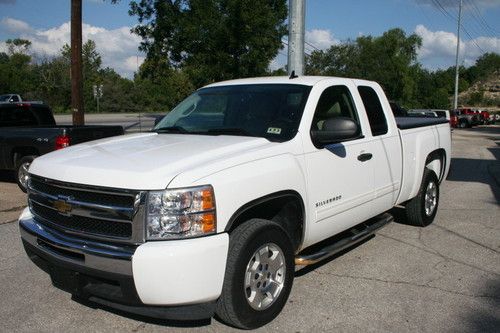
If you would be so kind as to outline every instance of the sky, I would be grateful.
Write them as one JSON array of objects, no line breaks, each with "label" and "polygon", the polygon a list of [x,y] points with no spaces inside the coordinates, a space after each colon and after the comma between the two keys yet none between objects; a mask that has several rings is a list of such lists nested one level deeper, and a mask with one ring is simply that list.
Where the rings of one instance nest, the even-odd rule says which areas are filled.
[{"label": "sky", "polygon": [[[408,35],[414,33],[422,37],[423,44],[418,53],[418,60],[426,68],[434,70],[454,65],[455,61],[458,8],[458,0],[306,0],[306,54],[318,49],[324,50],[335,44],[364,35],[379,36],[391,28],[402,28]],[[9,38],[24,38],[32,41],[31,51],[39,58],[49,58],[58,54],[62,46],[70,41],[70,0],[0,0],[0,51],[7,50],[4,41]],[[131,78],[144,59],[144,55],[137,50],[141,39],[130,32],[130,28],[137,24],[137,18],[128,15],[129,1],[123,0],[116,4],[101,0],[83,0],[83,35],[84,41],[90,38],[96,42],[97,48],[102,57],[104,66],[112,67],[123,76]],[[486,52],[495,52],[500,54],[500,0],[463,0],[460,58],[459,63],[468,66],[474,64],[475,60]],[[286,44],[270,65],[271,69],[279,68],[286,64]]]}]

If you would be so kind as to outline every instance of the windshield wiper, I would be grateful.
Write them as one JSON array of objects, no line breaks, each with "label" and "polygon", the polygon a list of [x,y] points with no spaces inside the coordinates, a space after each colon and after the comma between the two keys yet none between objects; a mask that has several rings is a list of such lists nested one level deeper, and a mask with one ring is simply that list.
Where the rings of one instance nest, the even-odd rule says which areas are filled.
[{"label": "windshield wiper", "polygon": [[167,132],[174,133],[180,133],[184,134],[187,133],[191,133],[184,128],[180,126],[169,126],[167,127],[162,127],[155,129],[153,129],[154,132],[163,133]]}]

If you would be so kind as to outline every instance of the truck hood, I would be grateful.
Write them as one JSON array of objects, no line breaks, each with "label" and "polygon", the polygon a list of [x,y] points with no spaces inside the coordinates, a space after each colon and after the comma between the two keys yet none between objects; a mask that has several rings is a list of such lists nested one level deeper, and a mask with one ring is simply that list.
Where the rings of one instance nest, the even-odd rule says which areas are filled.
[{"label": "truck hood", "polygon": [[245,156],[245,161],[240,160],[239,163],[248,162],[248,156],[253,154],[243,154],[251,150],[258,149],[274,144],[262,138],[235,136],[218,136],[175,134],[142,133],[115,137],[84,143],[53,152],[42,156],[35,159],[30,168],[30,173],[46,178],[75,183],[120,188],[146,190],[166,188],[174,177],[184,171],[201,166],[206,166],[223,158],[240,154]]}]

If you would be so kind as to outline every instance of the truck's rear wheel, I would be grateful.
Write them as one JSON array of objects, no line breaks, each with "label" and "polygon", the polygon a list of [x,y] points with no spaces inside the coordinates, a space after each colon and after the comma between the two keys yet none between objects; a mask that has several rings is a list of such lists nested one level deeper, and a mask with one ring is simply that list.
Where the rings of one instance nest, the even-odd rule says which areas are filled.
[{"label": "truck's rear wheel", "polygon": [[417,196],[410,200],[406,205],[406,215],[408,223],[412,225],[424,227],[432,223],[436,215],[439,202],[439,181],[434,171],[427,168],[425,168],[421,186]]},{"label": "truck's rear wheel", "polygon": [[280,313],[288,298],[293,283],[294,273],[294,267],[293,246],[285,230],[279,225],[271,221],[257,219],[253,219],[237,227],[230,235],[230,244],[223,289],[216,308],[216,314],[221,320],[230,325],[244,329],[253,329],[264,325],[271,321]]},{"label": "truck's rear wheel", "polygon": [[29,156],[24,156],[17,162],[15,171],[16,181],[19,187],[23,192],[27,192],[28,170],[32,162],[37,156],[31,155],[27,155]]}]

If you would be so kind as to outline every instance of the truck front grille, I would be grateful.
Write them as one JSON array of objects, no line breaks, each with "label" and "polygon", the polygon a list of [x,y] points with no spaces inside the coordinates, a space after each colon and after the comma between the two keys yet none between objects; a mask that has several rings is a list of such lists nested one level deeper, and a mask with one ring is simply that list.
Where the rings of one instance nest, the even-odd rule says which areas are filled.
[{"label": "truck front grille", "polygon": [[76,235],[86,238],[104,240],[114,242],[138,244],[144,242],[144,210],[145,192],[114,189],[60,182],[31,175],[28,194],[28,200],[31,211],[37,221],[47,226],[69,234]]}]

